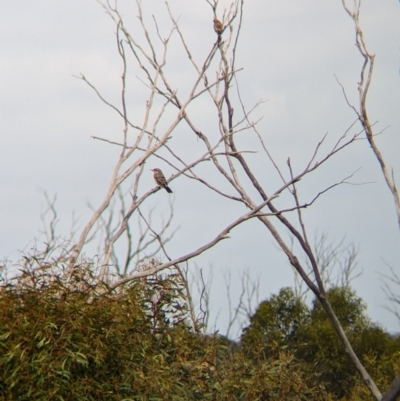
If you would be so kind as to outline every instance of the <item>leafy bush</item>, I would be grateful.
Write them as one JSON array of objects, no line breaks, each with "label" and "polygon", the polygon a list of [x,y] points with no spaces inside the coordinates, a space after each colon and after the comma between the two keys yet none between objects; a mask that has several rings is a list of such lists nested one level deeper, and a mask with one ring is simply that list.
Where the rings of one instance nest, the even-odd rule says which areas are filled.
[{"label": "leafy bush", "polygon": [[0,400],[127,400],[271,400],[326,399],[324,391],[312,384],[292,355],[283,351],[275,357],[254,361],[241,346],[219,336],[201,334],[189,326],[185,287],[179,275],[173,274],[142,279],[121,287],[116,291],[110,291],[104,283],[95,283],[85,267],[77,268],[67,287],[59,277],[27,273],[14,283],[0,287]]}]

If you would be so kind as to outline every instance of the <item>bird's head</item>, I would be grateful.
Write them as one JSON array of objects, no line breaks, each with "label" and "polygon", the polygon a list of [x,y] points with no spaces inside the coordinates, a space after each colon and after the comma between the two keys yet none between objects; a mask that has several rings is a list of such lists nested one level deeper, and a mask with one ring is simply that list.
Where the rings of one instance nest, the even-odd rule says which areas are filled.
[{"label": "bird's head", "polygon": [[159,172],[162,171],[158,168],[153,168],[155,169],[151,169],[151,171],[155,172]]}]

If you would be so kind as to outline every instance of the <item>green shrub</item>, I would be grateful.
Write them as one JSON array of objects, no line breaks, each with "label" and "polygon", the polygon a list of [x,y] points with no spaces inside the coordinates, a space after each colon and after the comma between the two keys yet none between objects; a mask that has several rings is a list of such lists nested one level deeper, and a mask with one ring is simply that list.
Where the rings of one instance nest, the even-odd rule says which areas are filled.
[{"label": "green shrub", "polygon": [[0,400],[14,401],[33,400],[77,400],[81,401],[120,400],[169,400],[173,401],[202,400],[279,400],[326,399],[325,394],[303,371],[291,354],[281,351],[275,357],[255,360],[239,345],[216,335],[205,335],[193,330],[189,324],[185,288],[179,276],[173,274],[141,279],[112,291],[104,284],[95,284],[93,279],[83,267],[76,270],[68,285],[53,276],[26,275],[12,285],[4,285],[0,290]]}]

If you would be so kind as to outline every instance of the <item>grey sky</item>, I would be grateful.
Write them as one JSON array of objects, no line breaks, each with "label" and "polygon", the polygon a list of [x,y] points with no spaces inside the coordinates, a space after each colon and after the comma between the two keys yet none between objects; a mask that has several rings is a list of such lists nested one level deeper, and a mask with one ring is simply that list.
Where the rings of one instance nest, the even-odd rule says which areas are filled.
[{"label": "grey sky", "polygon": [[[104,196],[117,154],[115,149],[90,137],[117,138],[121,131],[121,122],[84,83],[72,76],[83,72],[111,101],[119,102],[121,66],[115,45],[114,24],[95,0],[31,1],[5,1],[1,4],[0,23],[0,188],[0,257],[17,260],[20,250],[29,248],[41,227],[39,216],[43,204],[42,189],[58,196],[59,228],[60,236],[68,232],[72,211],[78,215],[82,226],[90,216],[87,203],[97,206]],[[340,1],[250,0],[245,3],[243,30],[239,45],[237,66],[244,68],[238,75],[242,99],[249,108],[262,98],[267,101],[256,111],[255,116],[264,116],[258,127],[269,149],[283,168],[289,156],[297,169],[305,165],[318,141],[328,132],[326,150],[352,123],[356,117],[347,105],[335,77],[345,86],[351,103],[357,104],[357,83],[362,60],[354,44],[354,28]],[[369,315],[392,331],[398,331],[398,322],[382,307],[388,304],[382,289],[378,272],[387,273],[386,263],[397,269],[400,258],[399,233],[392,199],[370,149],[364,141],[360,141],[323,167],[317,174],[304,178],[300,192],[306,201],[314,193],[360,169],[351,181],[370,184],[355,186],[346,185],[334,189],[305,212],[310,234],[327,231],[332,242],[343,238],[359,247],[358,264],[364,273],[353,285],[367,303]],[[394,0],[382,1],[364,0],[361,20],[370,50],[376,54],[376,65],[368,103],[371,121],[376,122],[376,132],[386,129],[377,141],[388,164],[400,175],[400,51],[399,2]],[[220,324],[224,325],[224,316],[227,303],[221,276],[223,270],[232,272],[232,289],[237,293],[239,272],[248,269],[253,277],[261,274],[260,297],[264,298],[293,283],[292,269],[269,235],[254,221],[231,232],[231,237],[193,262],[191,268],[214,266],[213,302],[215,311],[222,307]],[[214,236],[229,222],[244,211],[241,206],[224,204],[217,196],[182,178],[170,183],[174,191],[175,215],[174,227],[180,227],[169,249],[173,256],[192,249]],[[210,48],[215,39],[210,8],[203,0],[170,0],[171,7],[199,61]],[[266,171],[264,183],[272,192],[279,181],[270,165],[264,165],[264,156],[260,153],[250,157],[250,163]],[[186,65],[174,65],[172,72],[177,87],[183,92],[191,74]],[[143,103],[141,85],[136,83],[129,106],[139,114]],[[165,194],[158,192],[148,203],[160,214],[167,210]],[[165,3],[153,0],[144,3],[155,16]],[[136,30],[133,8],[126,5],[124,15]],[[178,146],[186,146],[188,152],[197,152],[195,139],[191,138]],[[175,52],[179,52],[177,40],[172,40],[169,54],[173,64]],[[249,149],[260,147],[254,139],[241,138]],[[162,11],[159,21],[166,33],[169,23]],[[153,184],[149,165],[146,172],[150,188]],[[199,121],[207,117],[206,110],[198,110]],[[165,167],[165,175],[173,172]],[[205,210],[205,204],[214,206]]]}]

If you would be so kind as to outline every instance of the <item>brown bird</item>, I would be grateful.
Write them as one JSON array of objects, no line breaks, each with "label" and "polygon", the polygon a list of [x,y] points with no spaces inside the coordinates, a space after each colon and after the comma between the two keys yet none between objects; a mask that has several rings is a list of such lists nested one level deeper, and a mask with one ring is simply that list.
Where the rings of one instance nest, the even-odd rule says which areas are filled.
[{"label": "brown bird", "polygon": [[216,33],[220,36],[222,33],[224,29],[224,27],[223,23],[216,18],[215,17],[213,21],[214,23],[214,29]]},{"label": "brown bird", "polygon": [[157,185],[158,185],[163,188],[165,188],[168,193],[172,193],[173,192],[169,187],[166,179],[164,175],[161,170],[162,169],[156,168],[150,170],[154,172],[154,179]]}]

